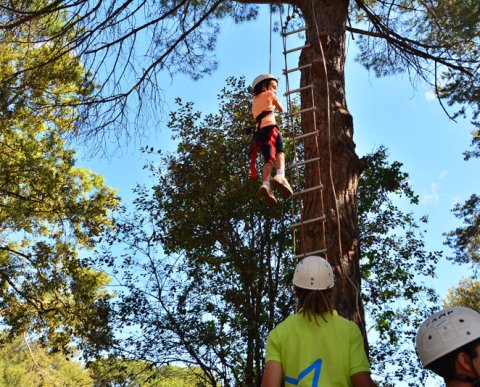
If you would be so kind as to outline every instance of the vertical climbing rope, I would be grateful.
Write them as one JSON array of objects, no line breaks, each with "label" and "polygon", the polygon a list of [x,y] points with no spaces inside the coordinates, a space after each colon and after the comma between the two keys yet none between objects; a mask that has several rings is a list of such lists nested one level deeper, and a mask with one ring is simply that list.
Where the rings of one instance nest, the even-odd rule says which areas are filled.
[{"label": "vertical climbing rope", "polygon": [[[296,178],[296,187],[298,191],[293,195],[298,197],[298,206],[300,214],[300,221],[292,225],[293,230],[294,250],[294,258],[300,258],[308,255],[321,254],[327,257],[324,206],[320,162],[320,158],[318,136],[319,133],[316,124],[316,110],[313,84],[307,85],[290,91],[289,76],[290,73],[304,69],[309,69],[310,73],[310,80],[313,79],[311,72],[312,67],[311,63],[300,66],[292,69],[288,69],[288,63],[287,54],[310,47],[308,42],[303,46],[291,49],[287,49],[287,36],[304,31],[308,31],[306,27],[291,31],[288,31],[288,23],[291,18],[288,14],[287,19],[283,24],[282,14],[280,11],[280,22],[282,26],[282,30],[285,64],[284,74],[286,78],[286,89],[287,105],[289,112],[288,116],[291,129],[294,154],[294,163]],[[316,251],[308,251],[306,245],[304,226],[315,222],[321,222],[323,241],[324,248]],[[304,214],[303,194],[319,190],[320,204],[320,216],[308,219],[304,219]],[[301,173],[299,168],[313,162],[317,162],[318,181],[318,185],[306,188],[301,185],[300,178]],[[297,153],[297,140],[301,140],[314,135],[316,154],[310,159],[302,161],[298,161]],[[304,115],[308,113],[312,113],[313,131],[296,136],[293,116],[300,114]],[[312,106],[294,111],[291,99],[291,94],[305,91],[310,90]],[[301,254],[296,254],[296,227],[300,227],[300,236]],[[291,217],[294,218],[294,213]]]},{"label": "vertical climbing rope", "polygon": [[270,17],[269,36],[269,74],[273,73],[272,72],[272,17],[273,11],[272,7],[273,7],[270,3]]},{"label": "vertical climbing rope", "polygon": [[[285,54],[286,50],[286,34],[283,32],[287,30],[288,21],[286,21],[284,26],[282,16],[283,8],[280,11],[280,23],[282,30],[282,37],[284,53],[284,60],[285,66],[284,73],[286,80],[286,86],[287,108],[288,112],[292,112],[293,110],[292,102],[289,94],[287,94],[290,89],[288,73],[287,74],[288,64],[287,55]],[[289,124],[292,129],[291,133],[292,137],[293,153],[293,166],[295,167],[296,187],[300,187],[300,177],[298,169],[297,146],[295,135],[294,125],[292,116],[289,116]],[[305,246],[305,235],[304,233],[303,222],[300,228],[300,240],[301,246]],[[296,250],[297,246],[295,227],[293,230],[293,255],[296,256],[297,254]],[[295,219],[295,206],[292,201],[291,211],[292,219]],[[302,201],[299,201],[299,211],[301,215],[303,211]],[[288,11],[287,13],[287,19],[288,17]]]},{"label": "vertical climbing rope", "polygon": [[[289,166],[295,168],[297,192],[294,192],[294,197],[298,197],[298,206],[300,221],[292,224],[293,234],[293,248],[294,258],[301,258],[311,255],[323,255],[328,260],[325,225],[326,219],[324,212],[324,200],[320,166],[319,133],[317,127],[316,112],[312,68],[312,63],[303,64],[295,68],[289,69],[287,55],[296,51],[311,47],[311,38],[306,23],[303,28],[288,31],[288,24],[291,18],[287,10],[287,18],[284,25],[282,16],[283,8],[280,7],[280,24],[282,29],[283,51],[285,62],[285,68],[283,72],[286,78],[287,116],[291,129],[291,138],[293,146],[293,165]],[[319,45],[325,76],[327,100],[327,140],[329,169],[329,182],[331,186],[337,220],[337,225],[340,271],[352,286],[356,294],[355,300],[357,317],[361,320],[359,304],[360,293],[358,288],[350,276],[348,268],[344,265],[341,229],[341,222],[336,191],[333,178],[333,164],[331,140],[331,118],[330,91],[327,66],[324,48],[321,40],[317,17],[313,0],[311,0],[312,11],[315,28],[316,39]],[[304,226],[316,222],[321,222],[323,245],[323,249],[312,251],[307,250]],[[304,210],[303,195],[307,193],[313,193],[317,190],[320,200],[320,216],[304,220]],[[297,141],[314,135],[316,154],[311,158],[299,162]],[[305,177],[306,165],[313,162],[317,162],[318,180],[318,185],[306,188],[301,183],[300,175]],[[302,121],[306,114],[312,112],[313,131],[305,133],[305,127],[303,133],[297,136],[295,130],[294,116],[301,114]],[[289,73],[308,69],[308,79],[313,83],[290,90]],[[312,106],[295,110],[291,98],[292,94],[306,91],[311,90],[311,98]],[[307,41],[305,45],[291,49],[287,49],[287,36],[298,33],[306,31]],[[269,70],[271,74],[272,30],[272,6],[270,6],[270,65]],[[300,247],[301,253],[297,255],[296,227],[300,227]],[[292,202],[292,219],[296,220],[295,213],[295,204]],[[300,171],[299,167],[305,167],[304,171]],[[304,148],[304,156],[311,156],[305,154]]]},{"label": "vertical climbing rope", "polygon": [[328,141],[329,165],[329,175],[332,192],[334,197],[337,222],[338,239],[341,270],[352,286],[356,294],[355,302],[356,304],[356,312],[359,322],[361,319],[359,303],[360,293],[358,288],[350,276],[348,271],[345,267],[343,261],[343,253],[341,233],[341,223],[336,192],[333,179],[332,160],[331,137],[331,124],[330,93],[328,78],[328,73],[325,54],[322,42],[320,36],[319,28],[313,0],[311,0],[312,12],[315,24],[316,36],[320,48],[325,75],[326,86],[327,90],[327,119]]}]

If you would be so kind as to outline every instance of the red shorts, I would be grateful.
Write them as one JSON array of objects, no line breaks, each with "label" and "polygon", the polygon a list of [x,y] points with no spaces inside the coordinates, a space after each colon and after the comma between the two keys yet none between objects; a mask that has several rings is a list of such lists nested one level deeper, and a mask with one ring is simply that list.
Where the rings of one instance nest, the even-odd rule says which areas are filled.
[{"label": "red shorts", "polygon": [[264,162],[273,164],[278,153],[284,152],[283,141],[282,137],[277,125],[271,125],[260,128],[254,135],[255,142],[250,154],[250,163],[251,177],[255,179],[258,175],[255,168],[256,160],[256,155],[259,149],[260,149],[264,158]]}]

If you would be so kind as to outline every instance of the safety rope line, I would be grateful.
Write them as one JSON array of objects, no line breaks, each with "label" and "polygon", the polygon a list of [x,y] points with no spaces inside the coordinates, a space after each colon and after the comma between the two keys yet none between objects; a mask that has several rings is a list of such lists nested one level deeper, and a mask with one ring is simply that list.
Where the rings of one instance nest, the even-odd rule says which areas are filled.
[{"label": "safety rope line", "polygon": [[336,192],[333,179],[332,162],[331,137],[331,118],[330,95],[330,90],[328,78],[328,74],[325,55],[323,45],[320,38],[319,29],[314,7],[314,2],[315,1],[311,0],[312,10],[314,21],[315,22],[316,36],[319,43],[325,75],[325,79],[327,94],[327,115],[328,145],[329,167],[329,177],[331,185],[332,192],[334,197],[336,214],[337,218],[337,227],[340,257],[343,257],[342,241],[341,236],[341,227],[340,216]]},{"label": "safety rope line", "polygon": [[[298,204],[300,215],[300,222],[293,226],[293,249],[295,257],[304,257],[310,254],[322,252],[328,261],[328,255],[326,247],[325,217],[324,212],[324,203],[320,164],[320,157],[318,137],[318,131],[316,121],[316,109],[313,85],[301,87],[292,91],[289,82],[289,72],[298,71],[309,66],[309,77],[311,82],[313,82],[312,71],[312,66],[309,64],[289,70],[288,63],[287,54],[308,47],[308,43],[304,46],[287,50],[287,35],[303,31],[307,31],[307,27],[294,31],[287,31],[290,18],[287,12],[287,21],[283,24],[282,13],[280,11],[280,21],[282,28],[283,43],[285,64],[284,74],[286,78],[286,88],[287,106],[290,113],[287,115],[291,128],[294,156],[294,163],[296,178],[296,184],[298,191]],[[311,111],[313,120],[313,131],[301,135],[296,137],[295,131],[293,107],[291,99],[291,94],[295,92],[300,92],[310,88],[312,107],[301,109],[295,114],[306,114]],[[322,232],[324,249],[315,252],[307,251],[305,236],[304,225],[315,221],[321,221]],[[316,218],[304,220],[304,208],[302,195],[317,189],[320,190],[320,209],[321,215]],[[308,188],[303,190],[300,181],[300,175],[299,166],[313,161],[317,161],[318,181],[318,186]],[[309,160],[302,162],[298,161],[296,140],[302,139],[314,134],[316,156]],[[300,226],[300,232],[301,254],[296,254],[296,225]],[[292,219],[294,219],[294,203],[292,203]],[[304,149],[304,158],[305,156],[305,147]]]},{"label": "safety rope line", "polygon": [[[300,187],[300,178],[298,168],[297,147],[294,127],[293,120],[293,116],[287,116],[292,132],[291,131],[293,150],[293,164],[295,167],[296,188]],[[297,242],[295,228],[293,230],[293,255],[296,255]],[[287,96],[287,108],[288,112],[292,112],[293,108],[291,98],[289,93]],[[300,242],[302,246],[305,246],[305,236],[303,226],[300,229]],[[284,27],[282,15],[283,9],[280,9],[280,24],[283,32],[287,27],[288,22],[286,22]],[[286,83],[286,89],[287,93],[290,90],[288,73],[285,73]],[[294,203],[292,200],[291,213],[291,219],[295,219],[295,208]],[[286,52],[286,35],[282,33],[282,37],[284,53]],[[286,53],[284,55],[285,71],[287,71],[288,67],[288,62]],[[299,207],[300,215],[304,212],[301,199],[299,202]]]},{"label": "safety rope line", "polygon": [[316,33],[316,37],[319,43],[325,75],[325,79],[327,91],[327,117],[328,139],[329,163],[329,174],[332,192],[334,196],[335,205],[337,220],[337,226],[339,249],[341,269],[354,289],[356,296],[355,300],[356,304],[356,313],[358,318],[361,319],[359,304],[360,293],[358,288],[351,278],[343,263],[343,252],[341,234],[341,223],[337,197],[333,179],[332,162],[331,137],[331,122],[330,95],[330,91],[328,79],[328,72],[324,50],[322,42],[320,38],[319,28],[313,0],[311,0],[312,12],[315,24]]},{"label": "safety rope line", "polygon": [[272,72],[272,17],[273,11],[271,3],[269,7],[270,9],[270,19],[269,38],[269,74],[273,73]]}]

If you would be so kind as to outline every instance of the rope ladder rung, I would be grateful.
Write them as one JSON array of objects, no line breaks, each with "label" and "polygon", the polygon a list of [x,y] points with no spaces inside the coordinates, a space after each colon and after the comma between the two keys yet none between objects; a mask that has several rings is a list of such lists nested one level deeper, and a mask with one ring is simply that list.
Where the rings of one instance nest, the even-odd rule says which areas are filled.
[{"label": "rope ladder rung", "polygon": [[304,221],[296,222],[298,223],[294,223],[289,227],[293,228],[306,225],[309,224],[320,221],[323,222],[327,219],[326,218],[325,215],[322,215],[322,216],[314,218],[309,219]]},{"label": "rope ladder rung", "polygon": [[288,91],[283,95],[287,96],[292,94],[295,93],[310,89],[313,89],[313,84],[305,86],[292,90]]},{"label": "rope ladder rung", "polygon": [[293,72],[308,68],[312,66],[311,62],[310,64],[308,64],[296,67],[296,68],[289,69],[285,69],[283,70],[283,74],[286,75]]},{"label": "rope ladder rung", "polygon": [[308,163],[318,161],[320,160],[320,157],[317,157],[303,161],[296,162],[289,165],[287,168],[292,168],[297,167],[308,164]]},{"label": "rope ladder rung", "polygon": [[284,37],[297,33],[299,33],[307,30],[306,26],[298,29],[290,31],[286,31],[285,29],[282,29],[282,31],[281,35]]},{"label": "rope ladder rung", "polygon": [[316,110],[316,108],[314,105],[313,107],[307,108],[292,112],[287,115],[288,117],[292,117],[297,115],[303,113]]},{"label": "rope ladder rung", "polygon": [[308,137],[315,135],[319,135],[320,132],[318,131],[314,131],[312,132],[306,133],[295,137],[294,139],[292,136],[292,140],[301,140]]},{"label": "rope ladder rung", "polygon": [[304,253],[297,254],[292,257],[297,259],[300,258],[304,258],[311,255],[321,254],[325,254],[327,251],[327,249],[321,249],[317,250]]},{"label": "rope ladder rung", "polygon": [[293,195],[296,196],[300,195],[317,190],[319,190],[323,189],[323,185],[321,184],[319,184],[319,185],[302,190],[298,192],[294,192]]},{"label": "rope ladder rung", "polygon": [[286,55],[291,53],[305,48],[309,48],[310,46],[310,44],[305,44],[305,45],[297,47],[284,51],[283,54]]}]

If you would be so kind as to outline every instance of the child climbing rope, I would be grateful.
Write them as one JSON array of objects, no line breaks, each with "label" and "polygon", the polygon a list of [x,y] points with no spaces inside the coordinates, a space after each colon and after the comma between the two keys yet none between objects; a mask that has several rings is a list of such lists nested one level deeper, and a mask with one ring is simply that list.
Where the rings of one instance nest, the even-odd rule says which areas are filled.
[{"label": "child climbing rope", "polygon": [[254,97],[253,98],[252,113],[255,119],[255,129],[254,138],[255,142],[251,154],[250,168],[254,179],[257,175],[255,167],[256,154],[260,148],[265,161],[262,171],[263,182],[260,188],[260,192],[270,206],[275,206],[277,201],[270,185],[270,180],[274,162],[276,163],[276,174],[271,183],[276,187],[280,189],[285,196],[291,196],[293,193],[292,189],[285,176],[285,156],[282,137],[275,119],[274,111],[276,107],[282,113],[284,108],[276,95],[279,80],[270,74],[261,74],[255,78],[252,84]]}]

